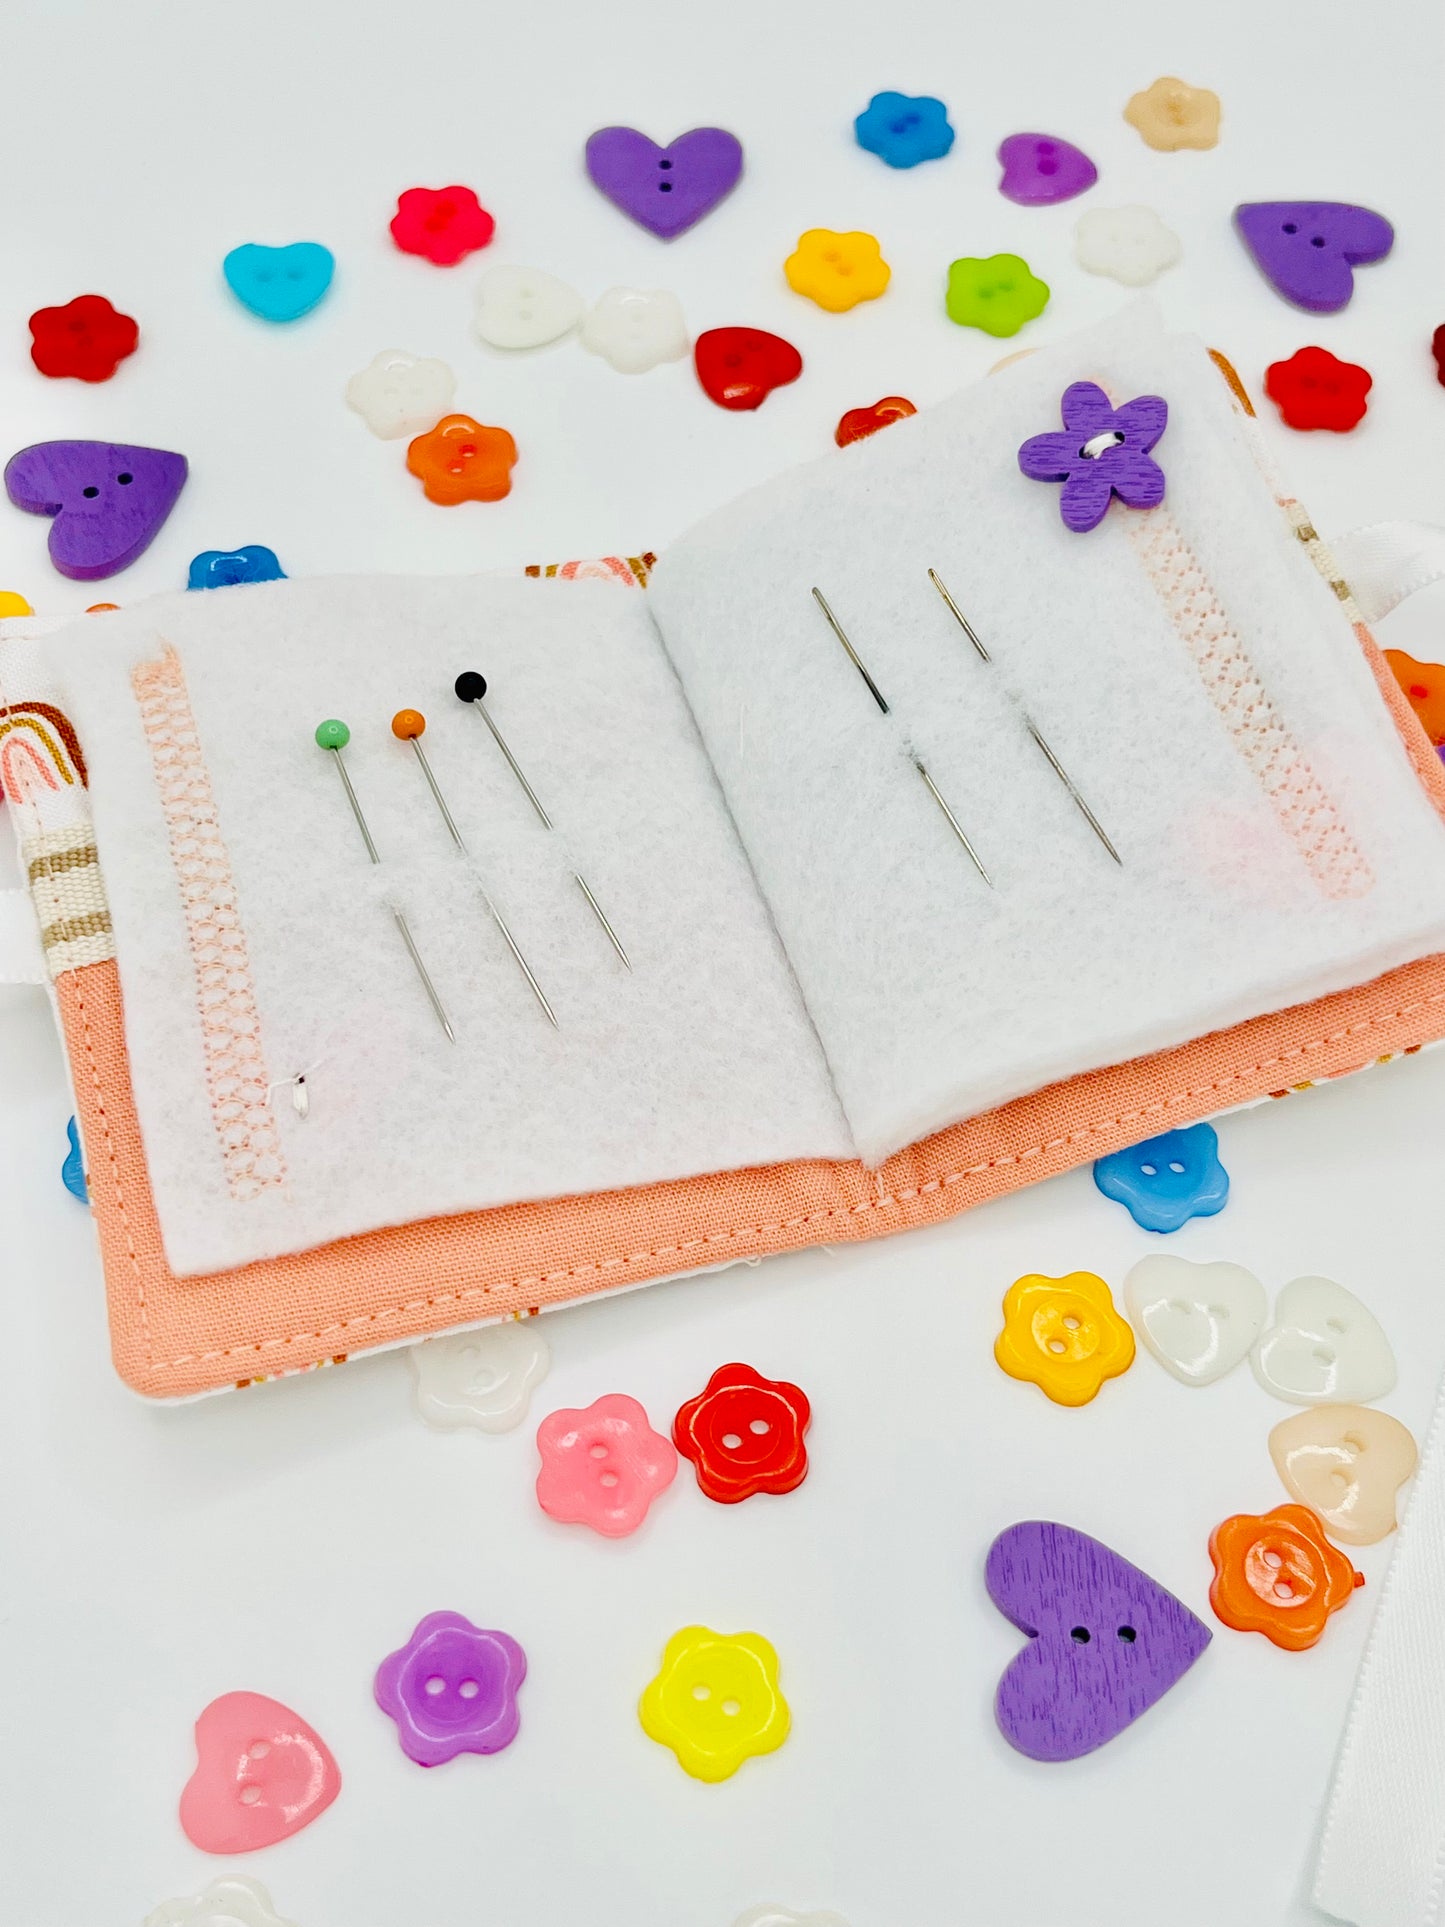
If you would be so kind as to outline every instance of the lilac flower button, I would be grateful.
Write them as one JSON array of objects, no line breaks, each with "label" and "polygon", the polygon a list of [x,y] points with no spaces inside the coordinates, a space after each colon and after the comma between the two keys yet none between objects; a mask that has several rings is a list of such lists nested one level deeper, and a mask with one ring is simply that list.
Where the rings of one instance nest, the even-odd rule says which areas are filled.
[{"label": "lilac flower button", "polygon": [[478,1628],[460,1613],[441,1611],[423,1617],[405,1646],[389,1655],[378,1669],[374,1683],[375,1701],[396,1722],[401,1748],[417,1764],[428,1767],[442,1764],[465,1752],[489,1754],[502,1750],[517,1736],[520,1720],[516,1694],[526,1675],[526,1657],[519,1643],[503,1632]]},{"label": "lilac flower button", "polygon": [[1114,494],[1131,508],[1147,509],[1159,505],[1165,494],[1165,474],[1149,453],[1164,433],[1168,416],[1167,402],[1159,396],[1140,396],[1114,409],[1104,391],[1093,381],[1071,383],[1060,400],[1064,431],[1041,434],[1028,439],[1018,450],[1019,469],[1032,479],[1063,484],[1060,506],[1063,523],[1077,534],[1091,531],[1101,522]]}]

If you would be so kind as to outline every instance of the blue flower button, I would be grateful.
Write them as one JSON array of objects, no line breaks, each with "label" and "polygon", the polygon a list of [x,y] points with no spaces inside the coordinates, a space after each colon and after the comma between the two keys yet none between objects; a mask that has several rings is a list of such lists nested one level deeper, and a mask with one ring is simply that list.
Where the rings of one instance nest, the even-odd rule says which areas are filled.
[{"label": "blue flower button", "polygon": [[867,109],[854,120],[857,143],[893,168],[902,169],[945,156],[952,146],[956,135],[948,120],[945,104],[933,97],[912,97],[894,92],[880,92],[873,97]]},{"label": "blue flower button", "polygon": [[79,1142],[76,1119],[72,1115],[67,1124],[67,1134],[70,1147],[61,1167],[62,1182],[67,1190],[82,1203],[89,1203],[82,1155]]},{"label": "blue flower button", "polygon": [[234,551],[208,551],[198,554],[189,565],[187,590],[205,590],[240,584],[285,579],[285,574],[274,551],[263,545],[249,545]]},{"label": "blue flower button", "polygon": [[297,319],[319,304],[331,284],[335,266],[333,254],[320,243],[301,241],[280,248],[248,243],[231,250],[223,260],[223,272],[229,287],[246,308],[267,321],[282,323]]},{"label": "blue flower button", "polygon": [[1215,1215],[1225,1206],[1229,1191],[1229,1176],[1217,1157],[1217,1133],[1208,1123],[1200,1123],[1188,1128],[1167,1132],[1095,1161],[1092,1171],[1097,1188],[1106,1196],[1124,1204],[1140,1228],[1166,1234],[1180,1228],[1189,1218]]}]

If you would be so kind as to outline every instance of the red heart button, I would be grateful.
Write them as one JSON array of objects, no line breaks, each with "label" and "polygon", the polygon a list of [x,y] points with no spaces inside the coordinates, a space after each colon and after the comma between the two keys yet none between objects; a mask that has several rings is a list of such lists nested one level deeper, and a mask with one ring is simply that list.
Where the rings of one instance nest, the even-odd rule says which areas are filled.
[{"label": "red heart button", "polygon": [[341,1776],[332,1754],[311,1726],[280,1702],[252,1692],[233,1692],[216,1699],[205,1708],[194,1726],[199,1764],[180,1796],[180,1822],[189,1840],[203,1851],[219,1854],[250,1852],[277,1843],[304,1828],[330,1805],[340,1790]]},{"label": "red heart button", "polygon": [[841,417],[835,430],[835,442],[842,447],[871,435],[887,425],[916,413],[915,405],[902,396],[887,396],[869,407],[851,409]]},{"label": "red heart button", "polygon": [[697,376],[705,392],[717,405],[730,410],[756,410],[774,388],[796,381],[803,368],[802,356],[790,343],[771,332],[736,326],[705,331],[695,342],[694,357]]}]

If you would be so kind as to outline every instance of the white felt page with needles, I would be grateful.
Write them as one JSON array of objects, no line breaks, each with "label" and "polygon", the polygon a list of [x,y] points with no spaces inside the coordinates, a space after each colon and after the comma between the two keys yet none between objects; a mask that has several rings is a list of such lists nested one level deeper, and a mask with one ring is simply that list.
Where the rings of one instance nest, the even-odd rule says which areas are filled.
[{"label": "white felt page with needles", "polygon": [[[1224,381],[1197,339],[1167,336],[1144,305],[1125,320],[1027,358],[939,406],[756,490],[710,518],[662,557],[651,592],[656,614],[805,997],[861,1152],[871,1162],[954,1120],[1072,1074],[1133,1057],[1356,983],[1445,946],[1445,831],[1421,790],[1350,625],[1256,468]],[[1114,504],[1100,528],[1081,536],[1062,526],[1058,487],[1024,478],[1016,461],[1023,440],[1059,428],[1061,391],[1082,378],[1098,381],[1117,403],[1151,392],[1167,399],[1170,420],[1155,453],[1168,478],[1165,506],[1149,516]],[[1027,709],[1119,850],[1114,864],[1032,743],[1010,691]],[[891,707],[884,717],[810,596],[818,585]],[[994,880],[983,883],[911,762],[923,761]],[[985,666],[928,579],[937,570],[995,660]]]}]

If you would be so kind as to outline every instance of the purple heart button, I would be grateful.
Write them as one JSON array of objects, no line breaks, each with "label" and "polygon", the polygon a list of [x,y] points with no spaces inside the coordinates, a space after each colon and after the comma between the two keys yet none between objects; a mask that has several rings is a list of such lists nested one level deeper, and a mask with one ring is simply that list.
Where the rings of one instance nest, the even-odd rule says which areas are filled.
[{"label": "purple heart button", "polygon": [[1235,225],[1260,270],[1278,293],[1291,303],[1315,313],[1331,313],[1343,308],[1353,295],[1353,266],[1374,263],[1390,253],[1394,236],[1391,224],[1369,209],[1352,204],[1302,201],[1241,204],[1234,212]]},{"label": "purple heart button", "polygon": [[721,128],[696,128],[662,148],[639,130],[616,125],[594,133],[585,144],[586,167],[595,186],[625,213],[661,238],[671,239],[696,223],[731,191],[742,172],[743,150],[735,136]]},{"label": "purple heart button", "polygon": [[1003,169],[998,191],[1019,205],[1050,205],[1071,199],[1091,188],[1098,179],[1096,166],[1080,148],[1055,136],[1034,133],[1018,133],[1005,139],[996,152]]},{"label": "purple heart button", "polygon": [[51,559],[58,571],[73,580],[92,581],[121,572],[145,550],[167,518],[187,477],[188,465],[183,455],[149,447],[67,439],[32,445],[16,453],[5,466],[4,481],[10,499],[20,509],[54,518],[47,542]]},{"label": "purple heart button", "polygon": [[1005,1669],[994,1700],[997,1723],[1009,1744],[1032,1759],[1054,1762],[1079,1758],[1114,1738],[1172,1688],[1210,1642],[1211,1632],[1190,1610],[1145,1574],[1091,1536],[1057,1523],[1030,1521],[1013,1525],[996,1538],[986,1558],[986,1585],[995,1605],[1031,1641]]}]

